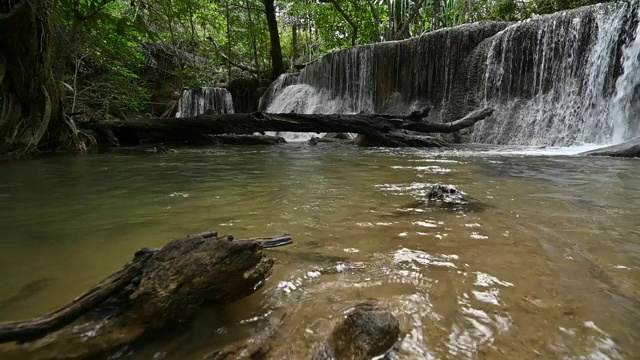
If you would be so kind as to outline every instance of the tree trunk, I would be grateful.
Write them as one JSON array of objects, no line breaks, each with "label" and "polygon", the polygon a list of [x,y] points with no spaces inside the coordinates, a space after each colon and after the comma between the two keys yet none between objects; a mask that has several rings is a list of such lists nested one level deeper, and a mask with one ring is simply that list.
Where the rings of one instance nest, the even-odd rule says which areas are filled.
[{"label": "tree trunk", "polygon": [[283,60],[278,26],[276,16],[274,0],[262,0],[265,8],[266,16],[270,38],[271,49],[270,50],[270,54],[272,62],[272,80],[275,80],[280,75],[286,72],[286,69]]},{"label": "tree trunk", "polygon": [[432,18],[431,31],[436,30],[440,28],[440,16],[442,11],[441,8],[442,5],[441,0],[433,0],[432,3]]},{"label": "tree trunk", "polygon": [[337,0],[320,0],[323,2],[328,2],[332,4],[336,10],[340,13],[343,18],[349,25],[352,29],[351,41],[351,45],[354,46],[357,44],[358,30],[358,26],[348,13],[342,8]]},{"label": "tree trunk", "polygon": [[297,34],[297,26],[298,25],[294,24],[292,26],[292,57],[294,64],[298,56],[297,47],[298,47]]},{"label": "tree trunk", "polygon": [[74,124],[64,114],[59,83],[54,77],[53,70],[48,1],[42,0],[0,0],[0,89],[3,102],[2,113],[0,117],[0,157],[22,157],[38,149],[52,149],[75,146],[77,148],[84,146],[79,140]]},{"label": "tree trunk", "polygon": [[256,35],[256,31],[254,29],[253,18],[252,20],[251,9],[248,0],[245,0],[245,5],[247,8],[247,15],[249,23],[249,30],[251,34],[252,44],[252,49],[253,51],[255,68],[257,72],[256,76],[260,81],[260,60],[258,55]]},{"label": "tree trunk", "polygon": [[[384,146],[412,146],[413,138],[400,134],[393,134],[394,131],[404,130],[428,133],[451,133],[470,126],[492,114],[493,110],[488,107],[471,113],[459,120],[448,123],[434,123],[423,121],[429,111],[415,112],[408,116],[403,116],[380,114],[272,114],[259,112],[216,115],[201,115],[193,117],[101,122],[86,122],[78,124],[80,128],[103,133],[107,128],[124,145],[139,145],[142,141],[155,142],[180,142],[201,143],[205,135],[226,134],[251,134],[256,132],[273,131],[355,133],[367,136],[369,140]],[[429,139],[427,142],[434,145],[437,143]]]}]

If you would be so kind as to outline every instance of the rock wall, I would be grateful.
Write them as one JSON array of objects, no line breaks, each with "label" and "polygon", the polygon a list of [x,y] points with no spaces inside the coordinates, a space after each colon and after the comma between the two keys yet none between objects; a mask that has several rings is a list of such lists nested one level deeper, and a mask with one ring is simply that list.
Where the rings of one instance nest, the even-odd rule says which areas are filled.
[{"label": "rock wall", "polygon": [[380,112],[406,114],[431,104],[430,121],[452,121],[479,107],[490,106],[496,109],[493,116],[458,136],[456,140],[495,144],[558,145],[617,142],[637,135],[640,122],[640,67],[639,0],[596,5],[539,17],[516,24],[493,22],[474,23],[427,33],[410,39],[355,47],[329,54],[310,64],[297,76],[285,75],[273,83],[261,100],[261,108],[271,112],[332,113]]}]

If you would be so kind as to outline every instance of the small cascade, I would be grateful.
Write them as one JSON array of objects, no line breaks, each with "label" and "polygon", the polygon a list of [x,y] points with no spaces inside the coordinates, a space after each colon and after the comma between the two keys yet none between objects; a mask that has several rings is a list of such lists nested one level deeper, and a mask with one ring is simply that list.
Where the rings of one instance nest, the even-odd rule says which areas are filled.
[{"label": "small cascade", "polygon": [[487,22],[463,25],[453,28],[443,29],[405,40],[379,43],[351,48],[329,54],[308,65],[300,73],[296,80],[296,84],[300,85],[304,84],[315,88],[315,93],[307,87],[300,86],[296,89],[307,92],[307,104],[302,104],[297,100],[291,99],[292,92],[285,93],[275,88],[281,86],[284,80],[278,80],[270,88],[272,94],[276,94],[269,103],[286,112],[303,107],[307,112],[326,113],[393,112],[407,114],[428,104],[438,106],[446,99],[447,91],[451,86],[455,75],[469,53],[482,41],[507,27],[509,23]]},{"label": "small cascade", "polygon": [[183,92],[178,104],[178,111],[175,117],[186,117],[204,114],[207,110],[211,110],[215,114],[230,114],[234,112],[231,94],[225,88],[208,88],[194,88]]},{"label": "small cascade", "polygon": [[275,99],[275,97],[281,93],[288,86],[296,84],[298,80],[298,75],[285,73],[279,76],[267,89],[263,95],[260,99],[258,109],[260,111],[266,111]]},{"label": "small cascade", "polygon": [[633,41],[624,49],[622,59],[622,74],[616,82],[616,90],[610,108],[610,115],[613,120],[613,130],[612,139],[614,143],[619,143],[631,138],[640,136],[640,5],[636,5],[636,27],[633,36]]},{"label": "small cascade", "polygon": [[466,110],[484,105],[496,109],[492,118],[476,125],[470,140],[474,142],[498,144],[541,145],[564,146],[583,143],[611,143],[616,123],[621,122],[621,114],[613,114],[611,110],[612,97],[616,89],[616,79],[620,74],[620,52],[630,21],[628,3],[611,3],[577,9],[536,18],[511,26],[480,45],[468,60],[472,72],[467,72],[459,85],[459,90],[466,98],[457,101],[456,107],[450,110],[450,118],[463,115],[458,109]]},{"label": "small cascade", "polygon": [[427,33],[411,39],[360,46],[331,53],[310,64],[296,76],[284,76],[274,82],[263,99],[266,111],[274,112],[325,113],[348,113],[369,112],[407,114],[428,105],[432,106],[429,121],[453,121],[478,108],[489,106],[495,109],[493,116],[462,132],[458,138],[462,141],[496,144],[565,146],[587,143],[605,143],[618,142],[640,134],[640,0],[628,2],[612,2],[541,16],[516,24],[489,22],[469,24]]}]

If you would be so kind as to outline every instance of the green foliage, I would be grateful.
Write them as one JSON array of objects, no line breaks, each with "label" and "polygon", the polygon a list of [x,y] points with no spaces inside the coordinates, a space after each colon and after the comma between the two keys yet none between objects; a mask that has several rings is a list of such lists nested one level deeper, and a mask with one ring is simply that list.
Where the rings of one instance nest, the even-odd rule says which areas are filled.
[{"label": "green foliage", "polygon": [[[123,117],[129,112],[149,110],[148,101],[167,102],[184,87],[211,86],[240,77],[267,77],[270,71],[270,44],[263,3],[258,0],[53,0],[53,18],[59,45],[60,67],[67,90],[68,110],[92,112],[101,117]],[[360,44],[401,39],[446,27],[483,20],[520,21],[536,15],[593,4],[594,0],[282,0],[276,2],[283,55],[293,71],[294,65],[307,63],[331,51],[351,46],[353,33],[357,30],[356,42]]]}]

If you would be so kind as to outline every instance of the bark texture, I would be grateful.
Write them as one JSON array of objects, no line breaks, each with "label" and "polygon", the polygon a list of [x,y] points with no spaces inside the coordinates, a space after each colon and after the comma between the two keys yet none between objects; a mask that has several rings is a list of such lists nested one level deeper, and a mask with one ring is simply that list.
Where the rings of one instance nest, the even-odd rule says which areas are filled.
[{"label": "bark texture", "polygon": [[[461,119],[450,123],[433,123],[422,120],[428,113],[428,109],[403,116],[380,114],[273,114],[260,112],[240,114],[201,115],[193,117],[104,122],[87,122],[78,124],[80,128],[100,132],[111,131],[104,137],[112,139],[111,133],[122,145],[138,145],[141,141],[158,142],[181,142],[200,143],[205,135],[232,134],[248,134],[267,131],[354,133],[365,135],[370,143],[380,146],[417,146],[417,137],[399,133],[399,129],[427,133],[451,133],[470,126],[492,114],[493,110],[488,108],[474,111]],[[425,139],[424,142],[445,146],[446,144],[433,139]]]},{"label": "bark texture", "polygon": [[272,80],[275,80],[280,75],[286,72],[286,70],[283,59],[276,15],[274,0],[262,0],[265,10],[269,32],[271,49],[270,47],[270,54],[272,61]]},{"label": "bark texture", "polygon": [[[245,297],[259,289],[271,273],[274,261],[266,257],[262,249],[290,244],[293,240],[288,235],[234,241],[232,236],[218,237],[216,232],[209,231],[173,240],[160,249],[140,249],[130,263],[81,296],[51,313],[29,320],[0,323],[0,343],[29,341],[29,345],[23,346],[18,350],[53,358],[86,358],[112,350],[122,345],[131,343],[150,330],[189,320],[203,304],[221,306]],[[39,339],[49,334],[55,336]],[[87,338],[87,332],[94,334]]]},{"label": "bark texture", "polygon": [[49,2],[45,0],[0,0],[0,89],[3,102],[0,118],[0,157],[6,156],[17,157],[25,156],[38,149],[83,148],[83,144],[73,122],[65,116],[62,104],[60,82],[54,77],[52,56],[51,35],[49,20]]}]

